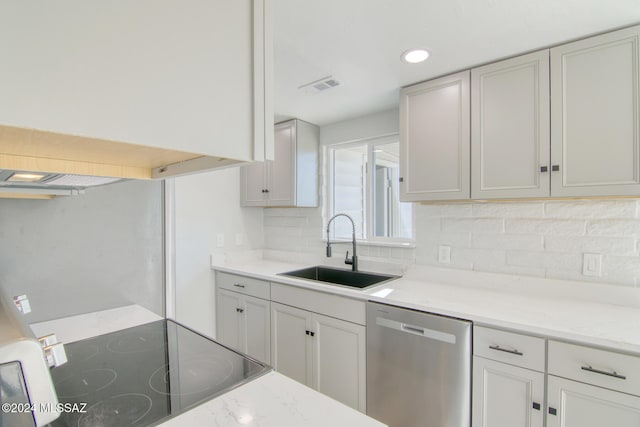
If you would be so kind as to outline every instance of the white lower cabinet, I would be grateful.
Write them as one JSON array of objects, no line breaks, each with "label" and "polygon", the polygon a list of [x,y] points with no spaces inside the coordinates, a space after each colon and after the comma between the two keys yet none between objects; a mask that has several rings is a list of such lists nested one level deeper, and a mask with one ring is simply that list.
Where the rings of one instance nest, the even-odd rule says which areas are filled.
[{"label": "white lower cabinet", "polygon": [[548,396],[547,427],[598,427],[602,426],[623,427],[640,427],[640,358],[636,356],[578,345],[550,340],[548,351]]},{"label": "white lower cabinet", "polygon": [[640,397],[635,396],[591,385],[549,375],[548,380],[548,402],[549,410],[547,414],[547,427],[636,427],[640,426]]},{"label": "white lower cabinet", "polygon": [[473,360],[473,427],[542,427],[544,420],[543,412],[544,408],[544,373],[543,373],[475,356]]},{"label": "white lower cabinet", "polygon": [[543,338],[474,325],[474,332],[472,420],[473,427],[543,427],[545,403],[545,342]]},{"label": "white lower cabinet", "polygon": [[365,412],[366,408],[366,354],[366,330],[364,326],[286,305],[272,302],[271,306],[272,336],[272,365],[279,372],[313,388],[355,409]]},{"label": "white lower cabinet", "polygon": [[267,364],[271,363],[270,282],[222,272],[216,272],[217,300],[216,306],[217,340],[223,344],[245,353],[254,358]]},{"label": "white lower cabinet", "polygon": [[243,352],[260,361],[270,364],[271,353],[270,348],[271,343],[270,336],[270,301],[222,289],[218,289],[218,340],[222,343]]},{"label": "white lower cabinet", "polygon": [[272,335],[272,366],[279,372],[299,382],[309,386],[313,387],[312,370],[312,343],[310,334],[311,324],[311,312],[276,303],[272,303],[271,309]]}]

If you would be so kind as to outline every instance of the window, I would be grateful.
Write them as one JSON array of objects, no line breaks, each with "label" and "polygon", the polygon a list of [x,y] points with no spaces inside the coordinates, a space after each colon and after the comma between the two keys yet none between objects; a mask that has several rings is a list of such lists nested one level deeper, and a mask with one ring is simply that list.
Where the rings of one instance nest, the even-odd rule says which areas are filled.
[{"label": "window", "polygon": [[[374,241],[401,242],[413,239],[413,209],[411,203],[402,203],[399,199],[399,143],[396,137],[380,138],[363,142],[333,145],[328,147],[327,153],[329,166],[327,212],[330,217],[338,213],[345,213],[352,217],[356,226],[357,239]],[[339,239],[351,239],[351,225],[348,221],[336,220],[332,225],[333,237]]]}]

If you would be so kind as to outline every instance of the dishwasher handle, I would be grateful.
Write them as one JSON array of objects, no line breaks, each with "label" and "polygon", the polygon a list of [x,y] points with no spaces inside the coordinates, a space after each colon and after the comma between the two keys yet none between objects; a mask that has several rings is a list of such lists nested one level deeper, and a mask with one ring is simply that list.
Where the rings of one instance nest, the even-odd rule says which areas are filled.
[{"label": "dishwasher handle", "polygon": [[406,333],[451,344],[456,344],[456,336],[452,334],[436,330],[388,319],[380,317],[376,317],[376,324],[380,326],[400,331]]}]

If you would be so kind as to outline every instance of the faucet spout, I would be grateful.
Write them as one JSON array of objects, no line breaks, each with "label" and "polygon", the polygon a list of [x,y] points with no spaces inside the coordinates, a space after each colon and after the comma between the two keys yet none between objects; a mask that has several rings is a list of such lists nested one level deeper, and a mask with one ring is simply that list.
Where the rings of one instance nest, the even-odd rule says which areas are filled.
[{"label": "faucet spout", "polygon": [[330,218],[327,224],[326,232],[327,234],[327,239],[326,256],[331,257],[332,250],[331,252],[330,230],[330,226],[334,219],[340,216],[344,216],[351,222],[352,226],[352,255],[350,259],[348,250],[345,258],[345,264],[352,266],[352,271],[358,271],[357,257],[356,246],[356,238],[355,223],[352,218],[348,215],[343,213],[339,213]]}]

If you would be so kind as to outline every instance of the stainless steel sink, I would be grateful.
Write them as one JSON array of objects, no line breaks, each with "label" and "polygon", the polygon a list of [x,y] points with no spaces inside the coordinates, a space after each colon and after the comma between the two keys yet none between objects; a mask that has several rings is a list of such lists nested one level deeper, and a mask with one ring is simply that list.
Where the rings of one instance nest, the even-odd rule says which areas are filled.
[{"label": "stainless steel sink", "polygon": [[315,266],[283,273],[279,273],[279,275],[309,280],[313,281],[350,287],[353,288],[363,289],[399,278],[399,276],[381,274],[347,270],[322,266]]}]

